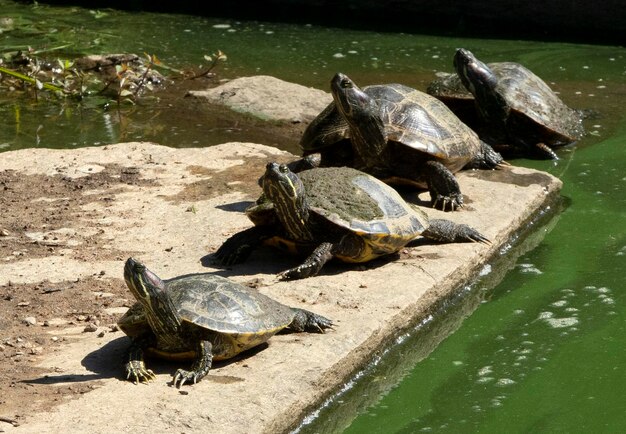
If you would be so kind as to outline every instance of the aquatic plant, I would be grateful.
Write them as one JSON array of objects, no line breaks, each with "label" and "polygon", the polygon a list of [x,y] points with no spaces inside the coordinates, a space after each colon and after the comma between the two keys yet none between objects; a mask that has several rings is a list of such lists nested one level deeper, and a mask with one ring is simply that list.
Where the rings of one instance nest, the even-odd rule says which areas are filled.
[{"label": "aquatic plant", "polygon": [[215,77],[213,71],[219,63],[226,60],[227,56],[220,50],[213,54],[203,56],[210,64],[198,73],[179,70],[163,64],[156,54],[144,53],[143,57],[132,54],[117,54],[84,56],[71,60],[58,58],[51,60],[38,56],[36,51],[29,47],[27,51],[8,52],[0,56],[0,90],[4,87],[8,92],[21,90],[25,92],[31,89],[36,102],[39,98],[41,90],[54,97],[67,99],[71,98],[79,100],[91,96],[103,96],[113,99],[118,105],[123,102],[135,103],[146,91],[151,92],[165,83],[166,77],[154,68],[170,72],[169,79],[194,79],[202,77]]}]

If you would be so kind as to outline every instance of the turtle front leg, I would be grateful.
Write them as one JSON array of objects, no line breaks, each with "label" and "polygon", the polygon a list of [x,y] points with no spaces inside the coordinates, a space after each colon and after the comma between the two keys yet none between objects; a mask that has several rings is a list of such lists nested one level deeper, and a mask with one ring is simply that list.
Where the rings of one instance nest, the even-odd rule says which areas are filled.
[{"label": "turtle front leg", "polygon": [[300,265],[294,268],[285,271],[279,274],[279,278],[286,280],[301,279],[317,275],[325,263],[329,261],[333,256],[333,243],[325,242],[318,246],[306,260]]},{"label": "turtle front leg", "polygon": [[149,345],[149,339],[144,337],[145,338],[139,338],[133,339],[132,343],[127,352],[127,361],[125,365],[126,379],[132,381],[136,384],[141,383],[145,383],[153,380],[157,377],[152,370],[146,368],[144,360],[144,348]]},{"label": "turtle front leg", "polygon": [[207,375],[212,365],[212,361],[213,357],[212,352],[212,346],[211,342],[207,340],[199,341],[198,347],[196,349],[198,357],[193,364],[190,371],[179,369],[175,373],[173,381],[173,386],[180,388],[186,383],[195,384]]},{"label": "turtle front leg", "polygon": [[433,219],[429,221],[429,227],[421,235],[425,237],[443,243],[472,242],[481,242],[487,244],[491,244],[491,242],[482,234],[470,226],[463,224],[458,224],[448,220],[442,219]]},{"label": "turtle front leg", "polygon": [[455,177],[445,165],[437,161],[432,160],[425,163],[424,173],[431,199],[431,203],[433,207],[444,211],[448,208],[452,211],[463,206],[463,197],[458,183]]}]

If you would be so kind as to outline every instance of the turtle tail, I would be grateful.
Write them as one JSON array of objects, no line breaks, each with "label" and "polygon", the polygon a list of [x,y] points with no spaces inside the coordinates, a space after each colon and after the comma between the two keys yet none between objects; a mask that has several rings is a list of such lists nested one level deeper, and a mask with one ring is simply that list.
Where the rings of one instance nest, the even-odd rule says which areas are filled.
[{"label": "turtle tail", "polygon": [[333,321],[322,316],[306,310],[297,308],[293,308],[295,315],[288,327],[291,330],[298,332],[317,332],[324,333],[324,330],[333,327]]}]

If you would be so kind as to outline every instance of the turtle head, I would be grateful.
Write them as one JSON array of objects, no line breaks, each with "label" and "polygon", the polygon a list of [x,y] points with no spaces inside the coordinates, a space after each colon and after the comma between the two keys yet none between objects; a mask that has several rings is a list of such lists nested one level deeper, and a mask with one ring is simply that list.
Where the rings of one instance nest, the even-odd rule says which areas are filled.
[{"label": "turtle head", "polygon": [[287,165],[273,162],[267,164],[265,173],[262,179],[262,185],[264,193],[273,203],[281,200],[285,200],[298,205],[304,197],[305,189],[299,177],[289,169]]},{"label": "turtle head", "polygon": [[137,300],[141,303],[145,310],[148,321],[153,329],[164,330],[176,328],[180,325],[180,319],[171,299],[166,290],[164,282],[152,272],[146,268],[144,264],[138,261],[133,258],[129,258],[125,263],[124,272],[124,278],[128,287]]},{"label": "turtle head", "polygon": [[453,63],[456,71],[463,85],[471,92],[475,99],[479,111],[486,120],[504,119],[509,114],[505,111],[507,106],[497,89],[498,79],[496,75],[489,66],[479,60],[468,50],[461,48],[456,51]]},{"label": "turtle head", "polygon": [[331,81],[331,90],[336,107],[339,112],[349,125],[351,141],[358,156],[363,159],[367,166],[379,165],[381,156],[386,144],[386,137],[381,107],[377,101],[362,90],[346,75],[338,72]]},{"label": "turtle head", "polygon": [[484,63],[479,60],[468,50],[461,48],[456,51],[453,62],[454,67],[465,87],[475,96],[478,91],[483,88],[494,88],[497,83],[497,78],[491,69]]},{"label": "turtle head", "polygon": [[165,290],[165,286],[162,280],[152,272],[146,268],[144,264],[133,258],[129,258],[125,263],[124,272],[124,278],[128,287],[137,300],[144,304],[149,303],[152,298],[158,298],[160,293]]},{"label": "turtle head", "polygon": [[309,210],[306,201],[305,187],[299,177],[289,169],[287,165],[273,162],[267,164],[265,173],[262,178],[263,190],[265,196],[273,203],[280,221],[291,236],[299,240],[307,240],[312,238],[308,226],[308,220]]},{"label": "turtle head", "polygon": [[342,73],[336,73],[331,82],[331,90],[335,104],[344,117],[349,118],[353,118],[359,120],[363,117],[378,112],[378,104],[364,92],[346,75]]}]

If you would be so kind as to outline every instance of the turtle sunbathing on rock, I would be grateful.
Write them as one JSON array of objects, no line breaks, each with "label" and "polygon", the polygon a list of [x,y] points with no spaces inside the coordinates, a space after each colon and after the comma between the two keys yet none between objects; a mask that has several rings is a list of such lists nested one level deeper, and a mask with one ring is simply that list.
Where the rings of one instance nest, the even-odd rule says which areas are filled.
[{"label": "turtle sunbathing on rock", "polygon": [[498,150],[509,155],[553,159],[559,159],[553,149],[575,142],[584,135],[583,111],[571,109],[560,98],[542,79],[520,64],[512,62],[499,62],[486,64],[478,59],[468,50],[462,48],[457,50],[454,59],[455,74],[447,74],[431,83],[427,92],[445,102],[460,118],[478,131],[481,137]]},{"label": "turtle sunbathing on rock", "polygon": [[478,135],[457,118],[441,101],[427,94],[401,84],[370,85],[360,89],[346,74],[336,73],[331,82],[331,89],[334,100],[306,129],[300,142],[305,158],[293,165],[294,169],[313,167],[349,166],[363,171],[391,184],[406,184],[429,190],[432,206],[444,210],[454,210],[463,206],[463,196],[454,174],[465,167],[492,169],[506,164],[498,153],[479,139]]},{"label": "turtle sunbathing on rock", "polygon": [[429,220],[423,211],[406,203],[394,189],[376,178],[360,171],[348,167],[310,169],[297,174],[292,172],[285,164],[269,163],[262,179],[263,194],[256,204],[245,211],[255,225],[230,237],[214,254],[224,266],[243,262],[251,252],[263,243],[273,245],[290,251],[309,255],[302,264],[279,274],[282,279],[298,279],[317,275],[325,263],[333,258],[352,263],[366,262],[381,256],[397,252],[410,242],[421,236],[441,242],[490,242],[481,234],[469,226],[442,219]]},{"label": "turtle sunbathing on rock", "polygon": [[194,359],[191,370],[177,369],[173,382],[175,386],[199,382],[209,371],[213,361],[231,358],[242,352],[265,342],[278,332],[284,329],[300,332],[322,332],[333,325],[331,320],[306,310],[286,306],[256,291],[219,276],[210,274],[193,274],[176,277],[164,282],[141,263],[130,257],[125,264],[124,277],[129,289],[138,301],[118,322],[119,327],[132,339],[125,366],[127,378],[136,383],[149,381],[155,378],[153,371],[146,368],[143,357],[146,352],[171,360]]}]

